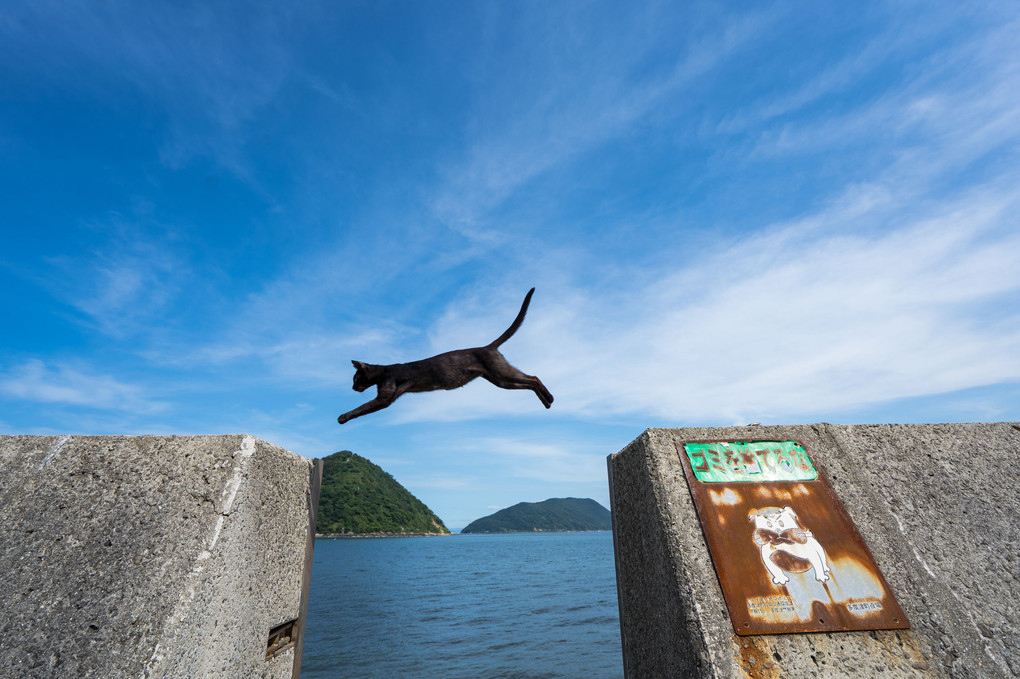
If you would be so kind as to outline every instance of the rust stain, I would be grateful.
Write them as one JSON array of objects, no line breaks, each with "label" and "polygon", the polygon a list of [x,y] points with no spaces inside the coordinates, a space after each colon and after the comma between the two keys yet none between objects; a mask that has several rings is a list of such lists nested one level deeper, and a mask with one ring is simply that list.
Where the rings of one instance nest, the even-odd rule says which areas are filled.
[{"label": "rust stain", "polygon": [[780,679],[778,667],[772,660],[769,647],[765,640],[757,637],[744,637],[739,640],[739,650],[740,666],[746,677],[753,679]]},{"label": "rust stain", "polygon": [[739,503],[742,501],[740,495],[736,493],[733,489],[728,488],[720,492],[710,490],[709,493],[713,503],[719,505],[734,505]]}]

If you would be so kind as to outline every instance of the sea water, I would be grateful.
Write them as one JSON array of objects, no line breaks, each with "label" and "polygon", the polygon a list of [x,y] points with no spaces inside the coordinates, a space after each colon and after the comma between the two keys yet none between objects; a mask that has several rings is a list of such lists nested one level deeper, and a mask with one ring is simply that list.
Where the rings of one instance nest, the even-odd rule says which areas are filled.
[{"label": "sea water", "polygon": [[443,537],[318,539],[315,546],[301,679],[411,678],[613,679],[623,676],[611,532],[447,536]]}]

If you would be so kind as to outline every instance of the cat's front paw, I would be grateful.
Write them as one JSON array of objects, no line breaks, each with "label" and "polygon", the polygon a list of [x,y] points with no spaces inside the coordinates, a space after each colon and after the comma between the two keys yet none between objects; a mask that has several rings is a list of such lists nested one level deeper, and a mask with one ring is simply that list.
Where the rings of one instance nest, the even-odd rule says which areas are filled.
[{"label": "cat's front paw", "polygon": [[351,420],[352,418],[346,413],[341,415],[337,418],[339,424],[343,424]]},{"label": "cat's front paw", "polygon": [[821,583],[823,583],[829,580],[830,579],[827,573],[823,572],[820,576],[816,574],[816,580]]},{"label": "cat's front paw", "polygon": [[785,576],[781,576],[777,578],[775,577],[773,578],[773,582],[778,585],[785,585],[789,580],[789,578]]}]

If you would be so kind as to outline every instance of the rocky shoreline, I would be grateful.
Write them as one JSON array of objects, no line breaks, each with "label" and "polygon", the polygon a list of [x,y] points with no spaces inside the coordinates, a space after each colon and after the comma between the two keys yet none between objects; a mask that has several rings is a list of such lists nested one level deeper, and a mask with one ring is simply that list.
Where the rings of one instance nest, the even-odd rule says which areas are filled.
[{"label": "rocky shoreline", "polygon": [[452,533],[402,533],[375,532],[371,533],[316,533],[316,539],[359,538],[383,538],[406,537],[443,537],[453,535]]},{"label": "rocky shoreline", "polygon": [[536,529],[531,531],[511,531],[464,533],[393,533],[385,532],[363,533],[315,533],[316,539],[359,538],[383,538],[416,537],[446,537],[460,535],[499,535],[541,533],[577,533],[610,532],[612,530],[550,530]]}]

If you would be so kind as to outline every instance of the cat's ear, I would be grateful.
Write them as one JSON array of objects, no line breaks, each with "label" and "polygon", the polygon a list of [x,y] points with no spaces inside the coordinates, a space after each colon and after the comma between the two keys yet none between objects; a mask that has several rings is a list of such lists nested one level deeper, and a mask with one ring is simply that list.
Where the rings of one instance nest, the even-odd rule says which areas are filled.
[{"label": "cat's ear", "polygon": [[352,360],[351,362],[356,369],[360,369],[363,368],[365,364],[361,362],[356,360]]}]

